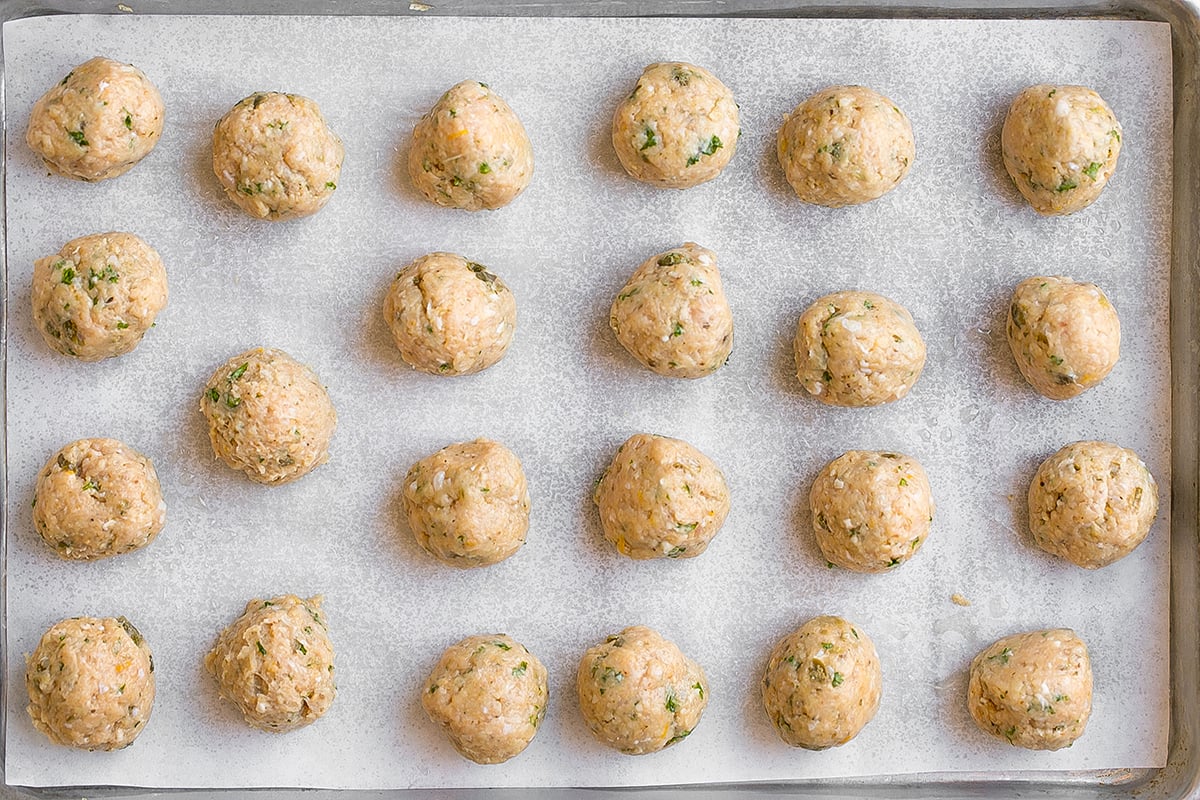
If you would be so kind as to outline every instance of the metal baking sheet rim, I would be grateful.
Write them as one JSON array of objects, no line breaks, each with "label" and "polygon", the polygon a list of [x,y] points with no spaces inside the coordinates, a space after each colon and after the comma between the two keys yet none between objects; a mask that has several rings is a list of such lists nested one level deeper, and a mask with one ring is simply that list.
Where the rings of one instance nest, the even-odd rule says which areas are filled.
[{"label": "metal baking sheet rim", "polygon": [[[713,795],[721,797],[825,797],[920,798],[1009,796],[1017,793],[1055,798],[1200,798],[1200,621],[1200,269],[1200,160],[1188,157],[1200,151],[1200,0],[1082,0],[1003,2],[944,0],[925,5],[897,0],[852,0],[840,3],[798,0],[559,0],[531,3],[520,0],[437,0],[434,4],[365,0],[327,9],[318,0],[260,1],[235,5],[231,0],[194,0],[185,4],[162,0],[139,2],[0,0],[0,22],[55,13],[214,13],[382,15],[411,14],[546,16],[684,16],[1046,18],[1061,16],[1134,18],[1166,22],[1171,25],[1174,74],[1174,222],[1171,263],[1171,354],[1174,379],[1172,401],[1171,682],[1170,727],[1167,766],[1157,769],[1006,773],[940,773],[817,781],[586,790],[590,798]],[[402,797],[461,798],[562,798],[576,790],[536,789],[348,792],[331,790],[267,790],[253,791],[262,800],[290,798]],[[120,787],[61,787],[46,789],[10,786],[5,779],[0,787],[0,798],[144,797],[162,794],[152,789]],[[8,566],[0,560],[0,664],[8,658],[5,595]],[[7,308],[0,302],[0,375],[7,386]],[[177,797],[233,796],[238,790],[171,791]],[[0,743],[3,738],[7,691],[20,689],[0,682]],[[0,497],[7,504],[7,457],[5,437],[0,436],[0,460],[5,472]],[[6,247],[0,247],[0,287],[7,296]],[[5,162],[0,162],[0,203],[3,198]],[[8,536],[0,514],[0,551]],[[6,430],[6,404],[0,404],[0,423]],[[3,76],[0,72],[0,106],[4,103]],[[7,242],[7,221],[1,234]]]}]

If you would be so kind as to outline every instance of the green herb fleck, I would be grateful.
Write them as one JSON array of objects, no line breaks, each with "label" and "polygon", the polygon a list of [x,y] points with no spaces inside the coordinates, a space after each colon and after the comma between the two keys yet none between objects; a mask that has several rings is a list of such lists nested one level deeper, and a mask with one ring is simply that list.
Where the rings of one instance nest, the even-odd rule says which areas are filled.
[{"label": "green herb fleck", "polygon": [[1113,129],[1109,131],[1109,135],[1117,140],[1119,144],[1121,141],[1121,133],[1117,129]]},{"label": "green herb fleck", "polygon": [[76,274],[74,269],[68,267],[62,270],[61,282],[68,285],[72,283]]},{"label": "green herb fleck", "polygon": [[266,650],[260,640],[256,642],[257,649],[260,655],[266,655]]},{"label": "green herb fleck", "polygon": [[834,646],[832,642],[822,642],[821,645],[824,650],[828,651],[832,650]]},{"label": "green herb fleck", "polygon": [[895,558],[892,558],[887,565],[888,569],[889,568],[899,565],[901,563],[899,559]]},{"label": "green herb fleck", "polygon": [[1100,162],[1091,162],[1083,171],[1087,176],[1093,180],[1095,180],[1102,165]]},{"label": "green herb fleck", "polygon": [[452,186],[457,187],[461,186],[463,182],[461,177],[457,176],[452,177],[451,182]]},{"label": "green herb fleck", "polygon": [[439,688],[438,684],[435,683],[430,685],[429,689],[429,693],[432,694],[436,693],[437,689]]},{"label": "green herb fleck", "polygon": [[219,401],[220,395],[219,391],[215,388],[210,388],[206,394],[209,399],[214,403]]},{"label": "green herb fleck", "polygon": [[899,481],[899,485],[902,486],[907,486],[908,484],[906,478],[901,478]]},{"label": "green herb fleck", "polygon": [[132,117],[129,112],[126,112],[123,122],[125,127],[129,130],[133,130]]},{"label": "green herb fleck", "polygon": [[516,666],[512,668],[512,675],[515,677],[521,677],[526,673],[528,666],[527,662],[523,661]]},{"label": "green herb fleck", "polygon": [[691,730],[686,730],[671,738],[666,744],[665,746],[669,746],[673,744],[686,738],[691,732]]},{"label": "green herb fleck", "polygon": [[697,278],[693,278],[690,282],[692,286],[696,287],[704,285],[704,283],[701,279]]},{"label": "green herb fleck", "polygon": [[673,687],[669,687],[666,692],[665,707],[668,712],[673,713],[677,712],[679,707],[674,691]]},{"label": "green herb fleck", "polygon": [[248,367],[248,362],[242,364],[238,367],[230,374],[229,379],[231,383],[240,379],[245,373]]},{"label": "green herb fleck", "polygon": [[300,641],[296,639],[295,644],[296,649],[302,654],[307,655],[307,649],[305,645]]},{"label": "green herb fleck", "polygon": [[327,181],[325,184],[325,188],[331,190],[337,190],[337,184],[332,181]]},{"label": "green herb fleck", "polygon": [[837,687],[841,685],[844,681],[844,677],[842,673],[835,671],[832,678],[832,686]]},{"label": "green herb fleck", "polygon": [[657,264],[661,266],[672,266],[680,263],[686,260],[686,256],[682,253],[676,251],[665,254],[657,259]]},{"label": "green herb fleck", "polygon": [[687,547],[683,545],[679,545],[674,547],[666,554],[668,558],[677,558],[686,552]]},{"label": "green herb fleck", "polygon": [[1057,188],[1056,191],[1060,193],[1077,188],[1078,184],[1069,178],[1064,178],[1063,180]]},{"label": "green herb fleck", "polygon": [[451,365],[448,363],[441,363],[438,368],[440,372],[447,372],[451,369]]},{"label": "green herb fleck", "polygon": [[1051,355],[1050,360],[1053,365],[1058,366],[1062,365],[1064,361],[1062,357],[1055,355]]},{"label": "green herb fleck", "polygon": [[863,300],[863,304],[866,309],[871,310],[875,307],[871,300]]},{"label": "green herb fleck", "polygon": [[1013,654],[1013,649],[1006,647],[999,653],[988,657],[987,660],[992,661],[997,661],[1002,664],[1007,665],[1009,662]]},{"label": "green herb fleck", "polygon": [[698,682],[694,684],[693,683],[692,688],[698,692],[701,699],[703,699],[705,694],[703,686],[700,682]]},{"label": "green herb fleck", "polygon": [[1008,740],[1011,744],[1015,735],[1016,731],[1016,726],[1011,726],[1006,730],[1004,731],[1004,735]]},{"label": "green herb fleck", "polygon": [[228,393],[225,400],[227,407],[232,408],[230,409],[237,408],[241,403],[241,398],[234,396]]},{"label": "green herb fleck", "polygon": [[508,651],[511,650],[511,646],[506,643],[502,641],[496,641],[492,643],[497,647],[504,651]]},{"label": "green herb fleck", "polygon": [[82,147],[88,147],[89,143],[86,138],[82,130],[76,131],[67,131],[68,134],[73,141],[78,145]]},{"label": "green herb fleck", "polygon": [[1070,700],[1069,696],[1065,694],[1060,694],[1055,695],[1054,700],[1056,702],[1065,702]]},{"label": "green herb fleck", "polygon": [[89,491],[94,490],[98,491],[100,487],[94,480],[90,479],[86,481],[82,487],[82,491]]},{"label": "green herb fleck", "polygon": [[676,322],[672,332],[670,335],[672,338],[683,335],[684,329],[682,325],[678,322]]},{"label": "green herb fleck", "polygon": [[822,380],[827,383],[832,381],[833,377],[829,370],[824,370],[822,374]]},{"label": "green herb fleck", "polygon": [[657,145],[658,143],[654,130],[648,126],[644,128],[644,134],[645,140],[640,149],[643,151]]},{"label": "green herb fleck", "polygon": [[116,328],[120,330],[129,329],[129,324],[122,321],[118,321],[116,324]]}]

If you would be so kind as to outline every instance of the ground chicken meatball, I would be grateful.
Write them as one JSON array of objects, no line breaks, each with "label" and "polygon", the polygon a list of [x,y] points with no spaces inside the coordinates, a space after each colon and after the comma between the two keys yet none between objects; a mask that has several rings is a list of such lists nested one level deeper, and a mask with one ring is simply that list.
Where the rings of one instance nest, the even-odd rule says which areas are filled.
[{"label": "ground chicken meatball", "polygon": [[814,482],[810,494],[812,525],[819,548],[829,563],[858,572],[882,572],[900,565],[917,552],[929,535],[934,509],[929,482],[922,467],[915,459],[902,454],[872,451],[849,451],[826,465]]},{"label": "ground chicken meatball", "polygon": [[457,751],[466,758],[480,764],[499,764],[520,754],[532,741],[545,714],[549,694],[547,671],[541,662],[521,644],[505,634],[471,636],[448,648],[423,685],[422,704],[430,719],[441,726]]},{"label": "ground chicken meatball", "polygon": [[251,599],[242,615],[222,632],[214,646],[204,658],[204,666],[215,679],[221,696],[236,706],[250,726],[269,732],[284,733],[312,724],[329,709],[335,698],[334,654],[319,596],[305,600],[290,594],[267,600]]},{"label": "ground chicken meatball", "polygon": [[1056,750],[1069,746],[1084,732],[1091,710],[1093,679],[1087,647],[1073,631],[1064,628],[1029,632],[1006,637],[983,649],[974,659],[969,670],[968,709],[981,729],[1016,746],[1037,750]]},{"label": "ground chicken meatball", "polygon": [[1043,462],[1031,482],[1028,493],[1029,524],[1035,543],[1042,549],[1087,569],[1104,567],[1128,555],[1145,539],[1157,515],[1158,505],[1157,485],[1149,470],[1133,451],[1106,442],[1086,441],[1067,445]]},{"label": "ground chicken meatball", "polygon": [[612,138],[615,151],[626,172],[637,180],[666,188],[685,189],[716,178],[734,157],[740,133],[738,106],[731,91],[711,72],[687,62],[654,63],[645,68],[631,94],[618,105],[613,117]]},{"label": "ground chicken meatball", "polygon": [[1044,215],[1069,214],[1087,207],[1097,200],[1116,168],[1122,140],[1122,128],[1112,110],[1095,91],[1081,86],[1036,85],[1023,90],[1012,102],[1002,128],[1001,142],[1004,165],[1019,191],[1036,211]]},{"label": "ground chicken meatball", "polygon": [[786,179],[803,202],[833,207],[861,204],[878,198],[895,188],[907,174],[915,155],[913,132],[908,118],[891,100],[864,86],[833,86],[816,93],[801,103],[786,118],[777,135],[777,155]]},{"label": "ground chicken meatball", "polygon": [[684,654],[676,645],[647,626],[628,627],[585,652],[577,670],[577,688],[582,713],[589,728],[600,742],[625,754],[638,755],[657,752],[687,737],[699,722],[708,702],[708,683],[702,667]]},{"label": "ground chicken meatball", "polygon": [[118,440],[102,438],[73,441],[52,456],[38,476],[33,503],[33,523],[39,534],[63,559],[94,560],[129,552],[148,545],[164,527],[166,511],[157,474],[150,459]]},{"label": "ground chicken meatball", "polygon": [[1007,323],[1008,342],[1020,371],[1032,387],[1046,397],[1057,400],[1069,399],[1098,384],[1109,374],[1119,358],[1120,342],[1120,323],[1117,313],[1102,290],[1094,284],[1074,282],[1068,278],[1040,276],[1023,280],[1014,291]]},{"label": "ground chicken meatball", "polygon": [[408,524],[422,547],[434,557],[451,566],[465,568],[492,565],[511,556],[524,544],[529,524],[530,499],[521,462],[513,452],[498,442],[484,439],[453,444],[415,463],[405,476],[402,500]]},{"label": "ground chicken meatball", "polygon": [[97,56],[78,66],[36,102],[31,113],[26,135],[28,146],[42,158],[47,168],[57,174],[86,181],[97,181],[122,175],[147,155],[159,141],[164,124],[164,105],[158,90],[138,67]]},{"label": "ground chicken meatball", "polygon": [[317,104],[303,96],[273,92],[259,92],[243,99],[221,118],[213,131],[213,169],[228,198],[253,217],[274,221],[303,217],[316,213],[331,199],[337,187],[344,155],[342,142],[327,125]]},{"label": "ground chicken meatball", "polygon": [[636,270],[614,300],[610,312],[610,326],[625,349],[647,368],[667,377],[698,378],[712,373],[726,362],[733,346],[733,321],[713,252],[689,241],[681,246],[651,257]]},{"label": "ground chicken meatball", "polygon": [[516,327],[516,304],[512,293],[503,280],[483,266],[452,253],[436,252],[417,259],[398,273],[385,297],[383,313],[402,358],[413,368],[435,375],[465,375],[482,371],[501,360],[510,346]]},{"label": "ground chicken meatball", "polygon": [[280,350],[260,347],[252,349],[231,358],[214,372],[207,383],[200,400],[200,409],[208,421],[210,439],[215,454],[231,468],[242,472],[254,482],[271,485],[283,484],[302,477],[328,460],[330,443],[337,423],[336,414],[326,389],[312,371]]},{"label": "ground chicken meatball", "polygon": [[84,236],[66,243],[57,254],[37,260],[34,264],[31,292],[34,323],[48,345],[59,353],[75,357],[82,361],[96,361],[129,353],[136,348],[168,301],[167,275],[159,254],[143,240],[130,233],[111,232]]},{"label": "ground chicken meatball", "polygon": [[792,746],[813,750],[822,750],[850,742],[871,720],[879,708],[882,686],[882,671],[874,645],[863,630],[843,619],[833,616],[821,616],[812,619],[777,643],[768,660],[762,679],[762,695],[766,713],[783,741]]},{"label": "ground chicken meatball", "polygon": [[925,344],[906,308],[878,294],[855,291],[842,291],[819,298],[800,317],[794,344],[798,378],[809,393],[825,404],[855,407],[879,405],[903,398],[919,378],[925,362]]},{"label": "ground chicken meatball", "polygon": [[154,666],[150,649],[136,628],[125,618],[96,618],[82,617],[62,620],[45,632],[35,650],[26,659],[25,681],[29,699],[27,710],[36,729],[45,734],[52,742],[81,749],[111,751],[129,746],[143,730],[151,715],[155,694]]},{"label": "ground chicken meatball", "polygon": [[483,83],[467,79],[450,88],[414,127],[407,162],[408,172],[415,187],[430,201],[441,206],[470,210],[497,209],[513,201],[529,184],[534,170],[532,145],[519,119],[508,104]]},{"label": "ground chicken meatball", "polygon": [[730,493],[723,474],[714,462],[694,447],[681,440],[639,432],[622,444],[595,488],[593,499],[598,508],[605,537],[623,554],[635,559],[695,557],[704,552],[723,524],[730,509]]}]

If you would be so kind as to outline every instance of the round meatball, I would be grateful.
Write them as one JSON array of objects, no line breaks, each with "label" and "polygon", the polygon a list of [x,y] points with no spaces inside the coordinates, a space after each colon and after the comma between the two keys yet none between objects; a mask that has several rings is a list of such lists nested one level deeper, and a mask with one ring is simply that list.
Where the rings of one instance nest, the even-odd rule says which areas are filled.
[{"label": "round meatball", "polygon": [[1001,142],[1004,165],[1019,191],[1036,211],[1044,215],[1069,214],[1087,207],[1097,200],[1116,168],[1122,140],[1122,128],[1112,110],[1095,91],[1081,86],[1056,86],[1043,84],[1026,88],[1012,102],[1002,127]]},{"label": "round meatball", "polygon": [[251,599],[242,615],[223,631],[204,659],[204,666],[216,681],[219,694],[236,706],[250,726],[269,732],[284,733],[312,724],[329,709],[335,698],[334,654],[319,596],[305,600],[290,594],[267,600]]},{"label": "round meatball", "polygon": [[344,156],[343,143],[327,125],[316,102],[302,96],[275,92],[259,92],[243,99],[221,118],[213,131],[213,169],[228,198],[253,217],[274,221],[303,217],[316,213],[331,199],[336,189]]},{"label": "round meatball", "polygon": [[545,714],[549,694],[547,671],[541,662],[521,644],[505,634],[470,636],[447,649],[425,682],[422,693],[422,704],[429,718],[441,726],[457,751],[466,758],[480,764],[499,764],[520,754],[532,741]]},{"label": "round meatball", "polygon": [[842,291],[819,298],[800,317],[794,344],[798,378],[808,393],[826,404],[853,407],[872,406],[892,402],[905,396],[920,376],[926,357],[925,343],[906,308],[878,294],[855,291]]},{"label": "round meatball", "polygon": [[688,63],[671,62],[652,64],[646,67],[630,95],[619,104],[614,114],[612,126],[613,146],[622,165],[630,176],[640,181],[666,188],[685,189],[715,179],[732,159],[736,151],[740,132],[738,106],[730,89],[708,70]]},{"label": "round meatball", "polygon": [[777,135],[777,155],[786,179],[803,202],[833,207],[862,204],[880,197],[895,188],[907,174],[915,155],[913,132],[908,118],[891,100],[868,88],[859,86],[833,86],[816,93],[798,105],[786,118]]},{"label": "round meatball", "polygon": [[1008,636],[983,649],[974,659],[969,670],[968,709],[981,729],[1016,746],[1037,750],[1057,750],[1070,745],[1083,733],[1090,715],[1093,686],[1093,677],[1086,645],[1072,630],[1053,628]]},{"label": "round meatball", "polygon": [[792,746],[813,750],[821,750],[848,743],[871,721],[879,708],[882,686],[882,671],[875,647],[864,631],[843,619],[833,616],[820,616],[810,620],[777,643],[768,660],[762,679],[762,695],[766,713],[783,741]]},{"label": "round meatball", "polygon": [[530,499],[521,462],[513,452],[498,442],[484,438],[448,446],[414,464],[405,477],[402,499],[407,521],[417,540],[426,551],[444,563],[461,568],[485,566],[500,562],[511,556],[524,544],[529,525]]},{"label": "round meatball", "polygon": [[271,485],[283,484],[302,477],[328,460],[330,443],[337,423],[336,413],[326,390],[312,370],[280,350],[259,347],[232,357],[214,372],[207,383],[200,400],[200,409],[208,421],[210,440],[215,454],[231,468],[242,472],[254,482]]},{"label": "round meatball", "polygon": [[676,645],[648,627],[634,625],[585,651],[577,670],[577,688],[582,714],[590,730],[603,744],[630,755],[640,755],[659,751],[687,737],[699,722],[708,702],[708,683],[702,667],[683,653]]},{"label": "round meatball", "polygon": [[62,559],[95,560],[133,551],[150,543],[164,527],[166,510],[158,477],[151,461],[133,448],[115,439],[94,438],[73,441],[51,457],[38,475],[33,503],[33,525],[43,539]]},{"label": "round meatball", "polygon": [[57,174],[86,181],[97,181],[122,175],[150,153],[159,140],[164,124],[164,105],[158,90],[139,68],[102,57],[95,57],[76,67],[59,83],[39,98],[32,110],[26,134],[28,146],[42,158],[47,168]]},{"label": "round meatball", "polygon": [[636,270],[611,304],[610,325],[623,347],[641,363],[658,374],[669,377],[696,378],[710,374],[726,363],[733,345],[733,321],[713,252],[689,241],[681,246],[651,257]]},{"label": "round meatball", "polygon": [[479,372],[498,362],[508,350],[516,328],[516,302],[505,282],[482,265],[452,253],[436,252],[417,259],[398,273],[385,297],[383,313],[402,358],[413,368],[435,375],[464,375]]},{"label": "round meatball", "polygon": [[812,525],[819,548],[829,563],[858,572],[882,572],[898,566],[914,555],[928,537],[934,512],[929,482],[921,465],[914,459],[903,454],[873,451],[849,451],[826,465],[814,482],[810,494]]},{"label": "round meatball", "polygon": [[129,353],[136,348],[168,301],[167,275],[159,254],[143,240],[130,233],[111,232],[80,237],[65,244],[58,253],[38,260],[34,264],[31,292],[34,323],[48,345],[57,352],[85,361],[96,361]]},{"label": "round meatball", "polygon": [[1008,342],[1021,373],[1033,388],[1046,397],[1057,400],[1069,399],[1098,384],[1109,374],[1119,358],[1120,342],[1120,324],[1117,313],[1102,290],[1094,284],[1078,283],[1067,278],[1046,276],[1026,279],[1016,286],[1011,303],[1007,326]]},{"label": "round meatball", "polygon": [[1158,490],[1153,476],[1134,452],[1106,442],[1084,441],[1065,446],[1041,464],[1030,485],[1028,493],[1029,524],[1035,543],[1042,549],[1087,569],[1104,567],[1128,555],[1146,538],[1158,512]]},{"label": "round meatball", "polygon": [[126,618],[100,618],[80,617],[60,621],[45,632],[34,651],[26,659],[25,682],[29,699],[27,710],[35,727],[54,743],[91,751],[121,749],[133,743],[150,718],[155,697],[154,665],[150,649],[137,629]]},{"label": "round meatball", "polygon": [[507,103],[482,82],[466,80],[449,89],[414,127],[407,162],[409,174],[414,185],[428,200],[440,206],[471,210],[496,209],[511,203],[528,185],[534,173],[532,145],[519,119]]},{"label": "round meatball", "polygon": [[704,552],[723,524],[730,509],[730,493],[723,474],[714,462],[686,441],[639,432],[622,444],[595,488],[593,499],[598,508],[604,535],[621,553],[634,559],[667,558],[692,558]]}]

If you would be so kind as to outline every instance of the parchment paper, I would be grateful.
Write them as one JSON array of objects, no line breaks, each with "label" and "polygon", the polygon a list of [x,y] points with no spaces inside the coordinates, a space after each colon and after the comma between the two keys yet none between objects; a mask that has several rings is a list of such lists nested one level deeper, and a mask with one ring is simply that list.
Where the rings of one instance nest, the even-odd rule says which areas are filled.
[{"label": "parchment paper", "polygon": [[[1167,26],[1135,22],[202,18],[38,18],[4,25],[9,240],[7,781],[30,785],[407,787],[613,785],[741,781],[967,770],[997,773],[1162,766],[1167,736],[1169,404],[1167,271],[1170,222],[1171,59]],[[115,754],[56,748],[33,729],[24,710],[23,658],[55,620],[80,615],[128,615],[154,647],[159,691],[151,722],[133,747]],[[313,367],[328,386],[341,418],[330,464],[282,489],[254,486],[213,459],[196,401],[210,371],[230,355],[257,344],[281,347]],[[74,363],[47,350],[30,323],[29,265],[73,237],[103,230],[134,230],[160,249],[170,272],[171,303],[135,354],[98,364]],[[250,597],[324,593],[337,655],[338,699],[323,720],[286,736],[254,732],[215,694],[200,658]],[[524,459],[534,504],[528,544],[509,562],[459,573],[426,557],[398,520],[398,483],[411,462],[448,443],[483,435],[503,440]],[[211,126],[239,98],[269,88],[314,97],[347,147],[337,197],[315,218],[279,225],[250,220],[225,200],[210,170]],[[725,469],[734,509],[707,554],[692,560],[633,563],[603,541],[589,491],[618,444],[643,429],[688,439]],[[1140,452],[1164,489],[1159,520],[1145,544],[1116,566],[1090,573],[1041,553],[1027,539],[1023,494],[1038,463],[1063,444],[1083,438],[1109,439]],[[878,202],[839,211],[803,205],[788,190],[773,156],[780,117],[813,91],[840,81],[874,86],[912,117],[918,156],[905,184]],[[120,437],[155,459],[168,501],[168,527],[147,550],[98,563],[61,563],[32,531],[29,508],[36,471],[66,441],[96,435]],[[609,115],[647,62],[688,59],[715,70],[740,100],[744,136],[725,176],[684,193],[647,188],[624,176],[609,145]],[[410,259],[444,248],[487,264],[513,287],[521,319],[507,359],[477,377],[446,380],[409,371],[391,345],[379,309],[388,280]],[[713,700],[691,738],[659,755],[627,758],[592,741],[577,709],[573,672],[584,648],[636,622],[655,626],[705,666]],[[22,141],[32,102],[76,64],[97,53],[138,63],[162,90],[169,115],[160,146],[127,176],[91,186],[48,175]],[[1021,202],[999,164],[998,132],[1007,103],[1024,85],[1044,81],[1089,84],[1113,105],[1127,132],[1118,172],[1096,206],[1068,218],[1041,219]],[[1094,712],[1085,736],[1063,753],[1027,753],[978,732],[965,710],[965,671],[976,650],[1007,633],[1049,626],[1075,627],[1090,645],[1096,680]],[[929,345],[928,367],[907,400],[870,410],[827,409],[803,394],[794,377],[790,343],[798,313],[820,294],[853,286],[879,291],[910,307]],[[819,754],[786,748],[761,712],[758,678],[773,641],[818,613],[843,614],[871,634],[884,666],[885,692],[879,715],[852,744]],[[826,568],[807,529],[806,492],[822,464],[849,448],[900,449],[925,463],[939,508],[931,537],[917,558],[890,574],[867,576]],[[716,249],[737,323],[730,364],[703,381],[670,381],[644,371],[618,347],[606,324],[610,300],[641,260],[688,239]],[[523,118],[536,150],[536,178],[512,207],[478,215],[432,207],[414,194],[402,167],[408,131],[445,88],[468,76],[489,82]],[[508,631],[546,662],[552,678],[550,713],[530,749],[504,766],[478,767],[459,758],[421,711],[416,689],[444,647],[471,633]],[[1123,320],[1122,359],[1103,386],[1065,404],[1042,400],[1021,382],[1002,335],[1006,302],[1017,280],[1041,272],[1099,282]]]}]

